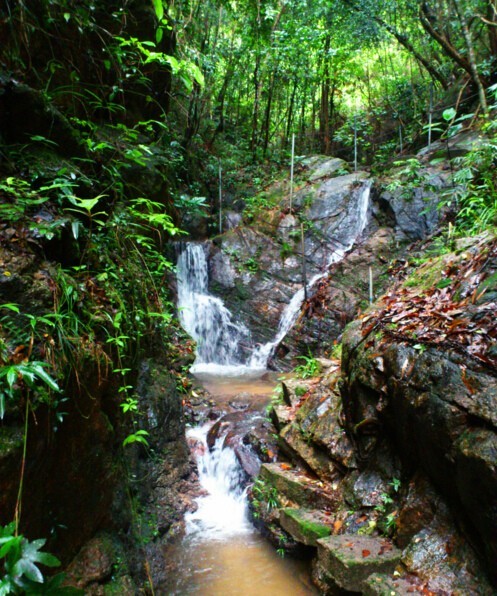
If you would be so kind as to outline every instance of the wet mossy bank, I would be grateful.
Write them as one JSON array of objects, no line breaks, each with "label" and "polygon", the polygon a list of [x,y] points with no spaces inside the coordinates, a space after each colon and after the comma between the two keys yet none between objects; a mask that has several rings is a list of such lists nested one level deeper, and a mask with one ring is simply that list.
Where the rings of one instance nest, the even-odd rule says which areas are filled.
[{"label": "wet mossy bank", "polygon": [[[458,241],[454,251],[423,260],[417,269],[401,272],[399,281],[380,300],[346,328],[342,343],[342,360],[318,360],[322,373],[314,378],[285,382],[279,403],[274,404],[271,417],[278,432],[279,455],[266,460],[251,494],[253,516],[277,547],[301,555],[303,547],[314,560],[314,578],[322,593],[335,593],[336,587],[369,594],[420,592],[467,594],[495,594],[497,476],[495,465],[497,460],[495,326],[495,298],[496,242],[493,235]],[[358,549],[357,562],[367,575],[344,570],[339,562],[353,548]],[[375,549],[385,555],[399,548],[397,562],[385,572],[380,558],[376,569],[372,554]],[[433,272],[438,283],[420,285],[412,280],[427,279]],[[370,545],[361,545],[364,536],[376,538]],[[342,545],[322,537],[343,537]]]}]

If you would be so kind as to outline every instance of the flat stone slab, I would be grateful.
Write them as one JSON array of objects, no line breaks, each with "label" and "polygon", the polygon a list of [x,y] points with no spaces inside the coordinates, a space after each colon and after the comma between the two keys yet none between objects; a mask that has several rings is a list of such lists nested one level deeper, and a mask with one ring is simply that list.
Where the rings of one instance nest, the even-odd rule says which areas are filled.
[{"label": "flat stone slab", "polygon": [[322,512],[314,510],[290,508],[285,508],[280,511],[280,524],[296,541],[308,546],[317,546],[317,540],[329,536],[332,532],[331,524],[333,519]]},{"label": "flat stone slab", "polygon": [[347,173],[349,169],[347,163],[343,160],[339,158],[329,158],[322,162],[317,165],[309,175],[308,180],[311,182],[318,180],[325,177],[335,176],[339,173]]},{"label": "flat stone slab", "polygon": [[291,420],[292,415],[289,407],[282,405],[276,405],[271,408],[270,412],[270,416],[271,420],[278,431],[285,427]]},{"label": "flat stone slab", "polygon": [[363,536],[346,534],[338,536],[330,536],[326,538],[317,540],[318,550],[318,560],[321,567],[324,571],[340,588],[354,592],[362,592],[364,582],[371,574],[378,573],[392,575],[401,557],[401,551],[394,546],[389,540],[377,537]]},{"label": "flat stone slab", "polygon": [[339,504],[340,500],[340,492],[335,492],[326,491],[322,482],[312,479],[304,473],[283,463],[266,463],[261,466],[260,477],[274,488],[289,501],[301,507],[312,509],[335,510]]},{"label": "flat stone slab", "polygon": [[383,574],[373,574],[364,581],[362,592],[364,596],[403,596],[421,594],[427,593],[425,589],[422,585],[418,585],[412,580],[406,578],[398,577],[398,578]]}]

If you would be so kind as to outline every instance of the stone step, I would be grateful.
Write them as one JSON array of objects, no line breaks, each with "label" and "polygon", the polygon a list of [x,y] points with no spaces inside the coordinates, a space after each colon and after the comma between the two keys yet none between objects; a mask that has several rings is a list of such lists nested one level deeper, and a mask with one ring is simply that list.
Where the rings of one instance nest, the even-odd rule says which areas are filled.
[{"label": "stone step", "polygon": [[280,463],[271,463],[261,465],[260,476],[267,483],[275,488],[284,497],[289,501],[301,507],[313,509],[319,509],[331,511],[335,511],[341,502],[339,491],[325,490],[323,482],[311,478],[302,471],[292,468],[288,464]]},{"label": "stone step", "polygon": [[303,461],[319,478],[330,481],[337,478],[338,472],[335,468],[332,461],[322,449],[319,449],[309,441],[305,439],[298,425],[294,423],[290,423],[281,430],[279,437],[279,443],[280,449],[294,459]]},{"label": "stone step", "polygon": [[396,577],[384,574],[375,573],[365,580],[362,590],[364,596],[412,596],[418,594],[426,594],[427,592],[423,586],[417,584],[415,579]]},{"label": "stone step", "polygon": [[377,573],[391,575],[400,561],[401,553],[389,540],[378,537],[345,534],[337,536],[331,536],[317,540],[318,550],[318,564],[321,570],[321,579],[325,579],[331,586],[336,584],[339,588],[353,592],[362,592],[364,581],[373,574]]},{"label": "stone step", "polygon": [[312,510],[300,508],[285,508],[280,511],[280,524],[296,541],[308,546],[317,546],[317,540],[329,536],[332,532],[332,526],[334,518],[318,510]]},{"label": "stone step", "polygon": [[270,418],[278,432],[282,430],[291,420],[292,415],[291,410],[288,406],[282,405],[276,405],[270,408],[269,414]]}]

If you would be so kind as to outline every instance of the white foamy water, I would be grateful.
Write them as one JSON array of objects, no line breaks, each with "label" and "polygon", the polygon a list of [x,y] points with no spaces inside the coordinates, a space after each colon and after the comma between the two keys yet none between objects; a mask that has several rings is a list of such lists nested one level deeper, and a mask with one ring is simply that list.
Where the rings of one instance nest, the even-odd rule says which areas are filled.
[{"label": "white foamy water", "polygon": [[248,518],[246,493],[243,487],[243,473],[232,448],[228,447],[223,448],[224,436],[217,440],[211,453],[208,448],[206,441],[207,433],[212,424],[188,430],[187,437],[196,455],[200,485],[209,493],[196,500],[198,507],[196,511],[185,516],[187,534],[202,541],[211,540],[224,540],[229,537],[254,531]]},{"label": "white foamy water", "polygon": [[[298,290],[284,310],[279,323],[277,334],[273,340],[259,347],[253,351],[250,361],[249,366],[256,369],[265,368],[269,359],[276,348],[296,322],[302,306],[305,296],[305,288]],[[327,268],[342,260],[347,252],[352,249],[357,239],[362,233],[366,226],[372,182],[368,180],[364,184],[362,190],[359,195],[356,210],[356,217],[347,237],[347,243],[343,246],[336,249],[332,252],[328,259]],[[317,282],[328,274],[327,270],[326,272],[315,275],[306,286],[308,292]]]},{"label": "white foamy water", "polygon": [[[222,300],[209,294],[208,289],[208,264],[204,246],[200,243],[186,243],[179,257],[177,265],[179,317],[183,327],[197,342],[197,356],[191,372],[214,374],[225,376],[237,376],[267,369],[267,363],[277,347],[295,323],[301,311],[305,295],[304,287],[300,288],[283,311],[275,336],[270,342],[253,348],[249,330],[243,323],[234,321],[232,313],[227,309]],[[346,209],[348,226],[337,229],[336,237],[329,238],[329,242],[338,245],[327,257],[327,268],[343,259],[346,253],[350,251],[366,227],[372,181],[366,180],[359,189],[355,190]],[[307,286],[307,292],[321,279],[327,275],[327,270],[312,277]],[[246,355],[252,348],[252,355],[247,359]]]},{"label": "white foamy water", "polygon": [[229,368],[241,364],[241,352],[242,344],[250,344],[250,332],[243,324],[234,322],[231,312],[225,307],[222,300],[209,294],[208,289],[208,265],[203,244],[197,243],[186,243],[179,257],[177,264],[179,318],[183,327],[197,342],[197,357],[191,372],[204,370],[204,365],[220,365]]}]

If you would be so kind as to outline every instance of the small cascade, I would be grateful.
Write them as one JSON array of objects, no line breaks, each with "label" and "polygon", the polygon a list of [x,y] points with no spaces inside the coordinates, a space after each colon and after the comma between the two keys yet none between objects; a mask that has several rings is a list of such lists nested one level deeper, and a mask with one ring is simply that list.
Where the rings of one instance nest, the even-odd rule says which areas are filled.
[{"label": "small cascade", "polygon": [[[184,244],[177,263],[179,317],[183,327],[197,342],[197,357],[191,371],[195,373],[211,373],[225,375],[236,375],[243,371],[248,372],[265,370],[269,359],[278,345],[293,326],[300,312],[305,295],[305,288],[298,290],[283,311],[276,334],[273,340],[254,349],[248,360],[247,355],[252,346],[249,329],[242,323],[234,322],[232,313],[226,308],[222,300],[209,294],[208,289],[208,265],[204,244],[191,242]],[[336,247],[327,257],[327,268],[343,259],[345,255],[353,246],[366,227],[372,182],[367,180],[353,192],[350,200],[344,212],[344,225],[340,226],[329,239]],[[327,275],[326,271],[315,276],[307,283],[307,292],[321,279]]]},{"label": "small cascade", "polygon": [[208,370],[216,370],[219,366],[228,368],[242,365],[242,346],[250,343],[250,331],[242,324],[238,324],[233,321],[232,314],[225,306],[222,300],[209,294],[208,289],[208,266],[204,245],[197,243],[185,243],[177,263],[178,297],[179,316],[182,326],[197,341],[197,357],[191,372],[198,372]]},{"label": "small cascade", "polygon": [[[340,238],[335,241],[342,244],[332,252],[328,259],[327,268],[342,260],[347,252],[353,247],[357,239],[362,233],[367,225],[369,204],[372,182],[368,179],[357,194],[357,201],[352,207],[355,212],[355,217],[350,220],[354,222],[348,230],[343,230]],[[305,288],[300,288],[283,311],[275,338],[271,341],[254,350],[249,365],[250,367],[258,369],[267,367],[267,363],[273,352],[295,323],[300,312],[305,296]],[[327,271],[314,276],[307,285],[308,291],[321,279],[327,275]]]},{"label": "small cascade", "polygon": [[206,439],[210,424],[188,430],[187,436],[197,461],[200,485],[206,490],[208,494],[197,499],[198,510],[185,516],[187,534],[202,541],[209,540],[224,540],[228,537],[253,532],[252,527],[248,519],[246,495],[242,484],[244,475],[233,450],[229,447],[223,447],[224,436],[218,438],[212,451],[208,450]]}]

